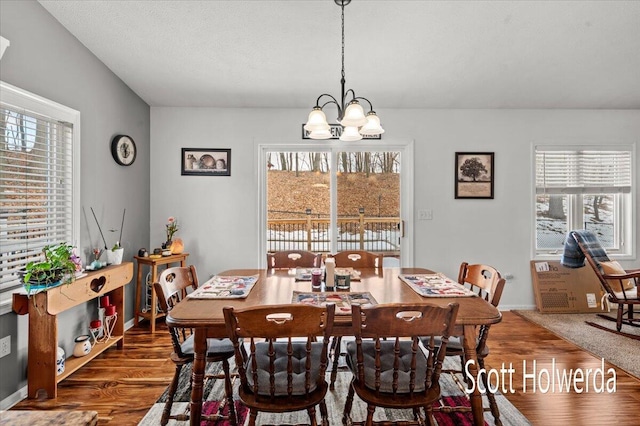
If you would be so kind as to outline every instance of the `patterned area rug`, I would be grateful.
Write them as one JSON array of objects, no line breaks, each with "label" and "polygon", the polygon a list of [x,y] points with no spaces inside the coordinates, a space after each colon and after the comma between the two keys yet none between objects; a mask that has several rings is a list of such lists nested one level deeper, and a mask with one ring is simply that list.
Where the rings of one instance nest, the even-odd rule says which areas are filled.
[{"label": "patterned area rug", "polygon": [[[341,425],[344,403],[351,378],[351,373],[341,369],[338,375],[334,391],[329,391],[325,398],[329,414],[329,422],[333,425]],[[440,403],[444,405],[469,405],[468,399],[464,395],[455,382],[449,375],[443,374],[440,379],[442,396]],[[496,395],[497,402],[500,410],[500,418],[504,426],[510,425],[519,426],[531,424],[503,395]],[[258,424],[309,424],[309,419],[306,412],[298,412],[281,414],[269,413],[259,413],[258,418]],[[189,382],[190,368],[183,368],[171,413],[188,412],[190,393]],[[224,391],[223,382],[219,380],[210,380],[205,383],[204,391],[205,399],[203,406],[203,412],[212,413],[218,409],[218,401],[223,399]],[[463,426],[472,424],[471,413],[434,413],[438,426]],[[166,399],[166,390],[141,421],[139,426],[155,426],[160,424],[160,420]],[[408,410],[397,410],[377,408],[374,417],[375,421],[390,420],[412,420],[412,412]],[[351,416],[353,421],[363,421],[366,417],[366,405],[355,396]],[[239,424],[245,424],[247,417],[247,409],[238,401],[236,396],[236,411],[239,415]],[[494,420],[490,412],[485,412],[485,424],[492,425]],[[213,364],[208,367],[213,374],[222,368],[218,364]],[[179,422],[171,420],[168,425],[188,425],[188,422]],[[216,426],[227,426],[228,422],[217,422]],[[202,422],[202,426],[214,424],[211,422]],[[488,401],[483,396],[484,403],[488,408]],[[316,414],[320,420],[319,408]],[[447,363],[456,361],[447,359]],[[237,388],[237,382],[233,386]]]},{"label": "patterned area rug", "polygon": [[[537,311],[512,311],[520,316],[549,330],[592,354],[597,358],[603,358],[608,362],[624,370],[634,376],[640,378],[640,358],[639,343],[636,339],[606,331],[587,324],[587,321],[615,331],[616,323],[601,318],[594,313],[582,314],[561,314],[541,313]],[[640,327],[635,327],[623,325],[621,331],[640,338]],[[615,311],[609,314],[615,315]]]}]

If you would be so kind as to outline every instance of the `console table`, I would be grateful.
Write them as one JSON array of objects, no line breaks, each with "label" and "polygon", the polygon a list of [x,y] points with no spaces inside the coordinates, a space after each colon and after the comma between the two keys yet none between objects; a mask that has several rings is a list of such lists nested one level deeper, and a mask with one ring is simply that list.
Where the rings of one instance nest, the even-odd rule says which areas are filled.
[{"label": "console table", "polygon": [[[57,398],[57,384],[112,346],[123,347],[124,339],[124,288],[133,278],[133,265],[130,261],[118,265],[114,265],[92,272],[68,284],[64,284],[32,295],[13,293],[13,310],[20,315],[29,314],[28,370],[28,398],[36,398],[42,389],[48,398]],[[73,307],[108,294],[111,302],[116,307],[117,317],[110,340],[96,343],[88,355],[77,358],[72,356],[66,359],[64,373],[56,375],[56,355],[58,344],[58,314]]]},{"label": "console table", "polygon": [[[137,263],[136,298],[134,309],[136,311],[134,317],[134,324],[138,326],[139,320],[139,316],[150,320],[151,333],[155,333],[156,319],[166,315],[162,312],[157,312],[158,307],[155,289],[152,284],[158,280],[158,266],[163,265],[167,267],[173,263],[179,263],[181,267],[186,266],[186,260],[189,254],[187,253],[182,253],[178,254],[173,254],[169,256],[155,257],[146,257],[134,256]],[[142,287],[142,265],[148,265],[151,270],[151,300],[149,312],[145,310],[140,310]]]}]

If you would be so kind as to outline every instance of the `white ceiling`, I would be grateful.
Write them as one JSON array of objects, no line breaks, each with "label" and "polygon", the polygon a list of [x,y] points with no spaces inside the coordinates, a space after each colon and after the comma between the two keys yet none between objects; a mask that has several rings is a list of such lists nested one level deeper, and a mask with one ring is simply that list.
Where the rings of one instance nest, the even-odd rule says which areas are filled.
[{"label": "white ceiling", "polygon": [[[573,108],[640,109],[640,1],[436,1],[354,0],[345,9],[345,62],[347,87],[370,100],[376,109],[393,108]],[[320,93],[340,96],[340,9],[333,0],[255,1],[91,1],[39,0],[44,7],[105,64],[151,106],[284,107],[312,107]]]}]

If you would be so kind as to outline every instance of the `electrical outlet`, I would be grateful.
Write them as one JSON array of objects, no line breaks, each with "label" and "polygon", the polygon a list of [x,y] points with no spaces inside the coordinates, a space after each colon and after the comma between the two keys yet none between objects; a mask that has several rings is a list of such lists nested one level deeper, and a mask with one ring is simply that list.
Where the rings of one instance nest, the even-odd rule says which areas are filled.
[{"label": "electrical outlet", "polygon": [[11,335],[8,335],[0,340],[0,358],[10,354],[11,352]]},{"label": "electrical outlet", "polygon": [[429,210],[419,210],[418,214],[419,218],[419,220],[432,220],[433,218],[433,212],[430,208]]}]

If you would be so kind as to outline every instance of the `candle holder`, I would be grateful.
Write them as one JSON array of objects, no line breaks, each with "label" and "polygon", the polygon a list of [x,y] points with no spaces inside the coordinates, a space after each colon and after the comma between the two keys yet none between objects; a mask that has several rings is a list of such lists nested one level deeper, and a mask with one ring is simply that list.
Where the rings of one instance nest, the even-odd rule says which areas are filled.
[{"label": "candle holder", "polygon": [[116,312],[112,315],[106,315],[104,319],[104,325],[103,327],[104,333],[103,333],[105,341],[107,341],[112,338],[112,333],[114,329],[117,319],[117,312]]},{"label": "candle holder", "polygon": [[100,320],[94,320],[90,322],[90,325],[89,330],[93,339],[93,346],[97,343],[102,341],[103,334],[103,330],[102,321]]}]

